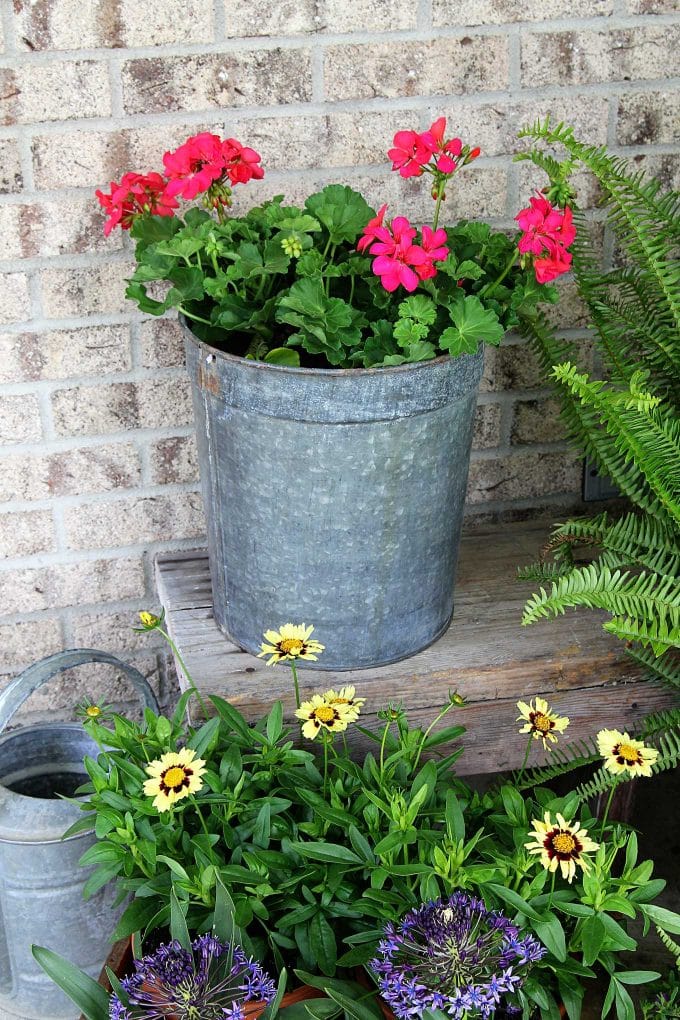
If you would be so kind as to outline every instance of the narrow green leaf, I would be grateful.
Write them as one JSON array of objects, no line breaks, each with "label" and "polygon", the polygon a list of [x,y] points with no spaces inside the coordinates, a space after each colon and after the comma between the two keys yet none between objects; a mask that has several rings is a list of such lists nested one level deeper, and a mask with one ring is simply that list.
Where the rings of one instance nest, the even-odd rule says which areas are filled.
[{"label": "narrow green leaf", "polygon": [[88,1020],[109,1020],[109,995],[101,985],[54,951],[32,944],[31,949],[33,957],[39,965],[76,1005]]},{"label": "narrow green leaf", "polygon": [[178,941],[183,948],[189,951],[191,950],[191,939],[189,934],[185,916],[174,888],[171,891],[170,903],[171,909],[170,931],[172,939]]}]

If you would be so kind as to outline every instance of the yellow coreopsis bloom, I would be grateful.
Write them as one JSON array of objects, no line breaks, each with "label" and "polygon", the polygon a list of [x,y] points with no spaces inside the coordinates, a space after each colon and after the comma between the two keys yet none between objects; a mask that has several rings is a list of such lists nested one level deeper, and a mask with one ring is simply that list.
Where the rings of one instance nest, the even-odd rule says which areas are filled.
[{"label": "yellow coreopsis bloom", "polygon": [[184,748],[177,752],[168,752],[150,763],[144,771],[151,777],[144,782],[143,788],[145,795],[154,797],[153,804],[159,812],[167,811],[178,801],[191,794],[198,792],[203,786],[202,776],[205,771],[206,761],[195,757],[195,750],[188,748]]},{"label": "yellow coreopsis bloom", "polygon": [[340,707],[344,706],[346,710],[349,722],[353,722],[357,720],[360,714],[361,709],[365,703],[365,699],[355,697],[355,686],[348,685],[341,688],[337,693],[333,689],[326,691],[323,698],[330,707],[336,706]]},{"label": "yellow coreopsis bloom", "polygon": [[565,820],[561,814],[557,813],[555,822],[552,821],[550,812],[546,811],[543,821],[533,820],[533,830],[528,834],[534,837],[534,841],[524,844],[531,854],[538,854],[544,868],[554,873],[559,867],[564,878],[571,883],[575,875],[577,866],[581,867],[584,872],[589,870],[590,863],[585,854],[598,850],[600,846],[587,836],[587,830],[581,828],[579,823]]},{"label": "yellow coreopsis bloom", "polygon": [[324,650],[324,646],[310,636],[314,630],[313,626],[307,627],[303,624],[297,625],[289,623],[281,626],[279,631],[269,630],[264,633],[265,640],[262,644],[258,657],[271,656],[268,660],[268,665],[287,660],[302,659],[316,661],[319,654]]},{"label": "yellow coreopsis bloom", "polygon": [[329,704],[325,697],[317,694],[309,701],[303,702],[295,714],[298,719],[303,720],[302,735],[308,739],[314,739],[323,730],[333,733],[344,731],[350,722],[354,722],[351,711],[344,704]]},{"label": "yellow coreopsis bloom", "polygon": [[604,768],[614,774],[628,773],[631,777],[638,776],[650,777],[652,773],[651,768],[658,758],[658,751],[654,748],[648,747],[642,742],[631,738],[628,734],[613,730],[603,729],[597,735],[598,750],[604,759]]},{"label": "yellow coreopsis bloom", "polygon": [[525,725],[518,732],[530,734],[536,739],[541,739],[545,750],[548,746],[548,742],[556,743],[558,739],[557,734],[565,731],[569,724],[569,717],[561,716],[552,711],[548,703],[540,697],[536,697],[528,704],[522,701],[517,702],[517,707],[521,714],[516,721],[524,721]]}]

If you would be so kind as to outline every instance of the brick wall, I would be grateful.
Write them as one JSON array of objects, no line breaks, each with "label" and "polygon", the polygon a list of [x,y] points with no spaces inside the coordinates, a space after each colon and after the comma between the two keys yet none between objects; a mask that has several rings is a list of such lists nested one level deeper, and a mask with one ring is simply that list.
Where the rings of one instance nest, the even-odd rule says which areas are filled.
[{"label": "brick wall", "polygon": [[[151,564],[155,551],[195,546],[203,533],[189,401],[176,325],[142,318],[124,298],[124,280],[132,264],[130,244],[118,231],[106,240],[93,190],[128,170],[159,168],[163,152],[202,129],[233,135],[261,152],[267,176],[238,195],[241,206],[283,191],[294,201],[329,181],[351,182],[375,204],[386,200],[417,218],[431,214],[425,188],[387,173],[384,153],[398,127],[423,127],[445,114],[453,131],[484,150],[482,156],[449,195],[450,216],[479,216],[506,227],[538,179],[511,161],[518,126],[546,113],[572,121],[583,139],[608,144],[671,182],[678,166],[680,20],[674,0],[258,0],[228,4],[220,0],[2,0],[0,71],[0,219],[2,285],[0,355],[0,673],[8,675],[40,655],[84,643],[121,652],[151,672],[158,666],[153,647],[130,629],[136,609],[154,603]],[[580,489],[580,466],[563,441],[551,399],[527,350],[510,337],[503,348],[489,353],[480,402],[470,479],[469,510],[478,515],[523,513],[542,506],[558,515]],[[560,327],[585,338],[583,314],[566,280],[563,303],[554,314]],[[46,696],[36,706],[65,709],[73,696],[63,684],[61,694]],[[583,181],[581,203],[595,201],[592,187]],[[109,685],[109,697],[125,700],[125,690]]]}]

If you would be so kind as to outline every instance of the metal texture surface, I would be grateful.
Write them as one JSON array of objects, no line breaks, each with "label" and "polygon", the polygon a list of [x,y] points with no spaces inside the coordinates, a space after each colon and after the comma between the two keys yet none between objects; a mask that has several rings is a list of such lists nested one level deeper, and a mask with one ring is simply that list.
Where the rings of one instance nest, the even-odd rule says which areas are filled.
[{"label": "metal texture surface", "polygon": [[[0,1017],[14,1017],[26,1020],[60,1020],[77,1016],[77,1009],[37,965],[31,954],[31,943],[41,944],[61,953],[96,979],[110,948],[110,936],[119,912],[112,909],[117,890],[109,883],[85,903],[81,891],[91,871],[78,866],[79,857],[95,842],[94,832],[81,833],[62,842],[62,833],[83,815],[77,805],[59,798],[59,794],[70,796],[87,777],[82,760],[85,754],[97,756],[98,748],[79,724],[46,723],[18,729],[0,737]],[[108,653],[84,648],[57,653],[31,666],[10,683],[0,698],[0,730],[4,728],[23,701],[37,688],[64,669],[94,662],[106,662],[126,674],[146,706],[158,711],[156,698],[141,673]]]},{"label": "metal texture surface", "polygon": [[384,369],[348,370],[291,368],[249,361],[216,350],[198,340],[185,325],[187,366],[192,383],[216,622],[239,647],[257,653],[264,630],[289,622],[312,624],[325,650],[315,668],[340,670],[385,664],[408,657],[433,642],[447,627],[453,611],[453,592],[477,390],[483,366],[483,354]]}]

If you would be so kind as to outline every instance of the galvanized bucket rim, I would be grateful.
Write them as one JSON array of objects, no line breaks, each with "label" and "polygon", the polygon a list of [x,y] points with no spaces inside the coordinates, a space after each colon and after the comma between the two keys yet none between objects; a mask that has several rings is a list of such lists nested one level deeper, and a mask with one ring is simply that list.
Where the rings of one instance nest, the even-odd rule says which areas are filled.
[{"label": "galvanized bucket rim", "polygon": [[[57,721],[55,722],[44,722],[18,727],[0,734],[0,743],[8,742],[14,737],[18,737],[29,732],[52,730],[66,730],[80,734],[84,731],[80,723]],[[61,837],[53,839],[12,839],[0,837],[0,844],[22,845],[26,844],[35,845],[45,845],[66,842],[86,836],[94,833],[94,824],[91,829],[81,831],[66,838]],[[36,798],[13,790],[9,790],[13,798],[30,803],[43,798]],[[54,798],[58,802],[72,801],[84,802],[88,798],[84,796],[68,798],[62,797]],[[0,787],[7,789],[0,781]]]},{"label": "galvanized bucket rim", "polygon": [[197,337],[186,318],[180,314],[179,321],[188,337],[196,346],[206,349],[215,356],[225,361],[245,366],[254,371],[270,371],[283,375],[310,376],[322,378],[355,379],[359,376],[378,376],[414,373],[457,359],[448,354],[444,354],[434,359],[400,365],[368,368],[322,368],[280,365],[259,360],[246,358],[224,351]]}]

